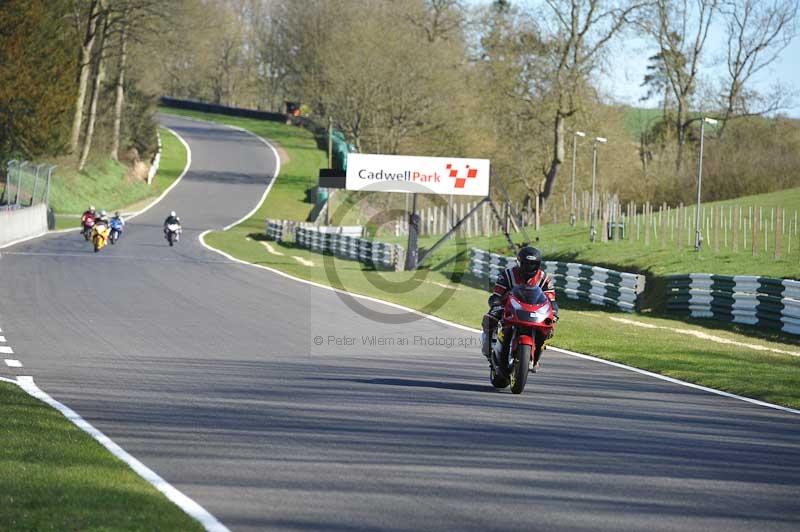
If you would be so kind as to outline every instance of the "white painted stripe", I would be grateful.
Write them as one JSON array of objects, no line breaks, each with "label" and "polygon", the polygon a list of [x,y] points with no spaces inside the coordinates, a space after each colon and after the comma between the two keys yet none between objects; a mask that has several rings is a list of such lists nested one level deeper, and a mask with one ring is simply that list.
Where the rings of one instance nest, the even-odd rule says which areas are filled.
[{"label": "white painted stripe", "polygon": [[[356,298],[381,304],[418,315],[436,322],[458,329],[480,334],[480,330],[449,321],[405,306],[364,295],[350,292],[303,279],[294,276],[273,268],[259,264],[250,263],[234,257],[228,253],[212,247],[205,243],[204,237],[213,230],[207,230],[198,235],[199,243],[207,249],[221,255],[234,262],[248,266],[265,270],[285,278],[301,283],[350,296]],[[800,410],[793,409],[745,397],[683,381],[637,368],[591,356],[578,353],[555,347],[548,346],[549,349],[568,355],[616,367],[680,385],[708,392],[714,394],[747,402],[753,404],[796,414],[800,414]],[[275,181],[274,177],[267,190],[267,194]],[[261,201],[266,200],[266,192]]]},{"label": "white painted stripe", "polygon": [[281,163],[279,155],[275,147],[267,140],[251,132],[239,127],[233,126],[227,126],[227,127],[244,132],[255,137],[271,149],[275,158],[276,164],[275,172],[261,198],[257,205],[247,214],[238,220],[223,228],[224,232],[235,226],[241,223],[257,212],[259,210],[266,199],[280,173]]},{"label": "white painted stripe", "polygon": [[305,266],[313,266],[314,262],[310,260],[308,260],[298,256],[292,256],[293,260],[294,259],[301,264]]},{"label": "white painted stripe", "polygon": [[186,156],[187,158],[186,163],[181,173],[169,187],[163,191],[161,195],[141,210],[129,216],[128,220],[132,219],[146,212],[155,206],[165,198],[169,192],[179,184],[190,168],[192,159],[191,150],[187,142],[176,132],[169,128],[162,126],[169,131],[182,143],[186,150]]},{"label": "white painted stripe", "polygon": [[13,384],[17,384],[17,382],[16,380],[7,378],[0,376],[0,382],[5,382]]},{"label": "white painted stripe", "polygon": [[0,346],[0,353],[5,354],[13,354],[13,351],[11,347],[5,346]]},{"label": "white painted stripe", "polygon": [[800,414],[800,410],[786,407],[750,398],[695,384],[637,368],[591,356],[562,349],[548,346],[548,350],[554,350],[572,356],[616,367],[644,375],[661,380],[688,387],[714,394],[750,403],[757,405],[795,414]]},{"label": "white painted stripe", "polygon": [[278,251],[273,248],[269,243],[265,242],[262,241],[261,243],[267,250],[270,253],[277,256],[284,256],[284,253]]},{"label": "white painted stripe", "polygon": [[1,335],[0,336],[0,342],[4,342],[3,343],[7,342],[6,337]]},{"label": "white painted stripe", "polygon": [[[202,233],[198,238],[200,242],[204,247],[221,255],[234,262],[245,265],[269,271],[275,274],[301,283],[348,295],[352,297],[386,305],[390,307],[406,311],[458,329],[479,334],[480,330],[459,324],[394,303],[355,293],[349,292],[296,277],[281,271],[263,265],[250,263],[236,258],[227,253],[207,245],[204,240],[205,235],[211,230]],[[596,357],[582,354],[549,345],[548,349],[572,356],[612,366],[652,377],[661,380],[722,396],[743,401],[760,406],[771,408],[795,414],[800,414],[800,410],[793,409],[698,385],[619,363],[613,362]]]},{"label": "white painted stripe", "polygon": [[6,244],[0,245],[0,249],[4,249],[12,246],[32,240],[36,239],[48,234],[46,230],[45,232],[35,235],[16,240]]},{"label": "white painted stripe", "polygon": [[141,477],[152,485],[190,516],[200,522],[207,531],[216,532],[229,532],[228,528],[197,503],[175,488],[152,470],[127,452],[71,409],[54,399],[38,387],[30,376],[20,376],[15,382],[31,396],[40,400],[61,412],[67,419],[89,435],[129,466]]},{"label": "white painted stripe", "polygon": [[6,366],[18,368],[22,367],[22,363],[18,360],[12,359],[5,359]]}]

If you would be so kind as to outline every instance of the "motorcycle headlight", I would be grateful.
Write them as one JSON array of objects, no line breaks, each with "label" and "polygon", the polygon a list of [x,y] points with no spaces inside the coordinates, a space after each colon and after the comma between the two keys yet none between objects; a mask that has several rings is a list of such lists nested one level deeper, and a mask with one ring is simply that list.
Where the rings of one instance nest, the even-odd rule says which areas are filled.
[{"label": "motorcycle headlight", "polygon": [[533,312],[528,313],[529,317],[528,320],[537,323],[541,323],[546,321],[549,317],[549,309],[545,306]]}]

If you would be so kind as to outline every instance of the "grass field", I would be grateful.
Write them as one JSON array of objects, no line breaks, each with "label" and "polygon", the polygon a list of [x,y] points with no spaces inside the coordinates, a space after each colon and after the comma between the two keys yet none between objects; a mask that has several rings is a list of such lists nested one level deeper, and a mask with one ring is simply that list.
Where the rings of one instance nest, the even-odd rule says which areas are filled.
[{"label": "grass field", "polygon": [[57,411],[34,399],[14,385],[0,382],[0,404],[3,410],[3,420],[0,431],[0,529],[19,531],[56,531],[81,530],[112,531],[175,530],[187,531],[204,530],[201,526],[89,436],[69,422]]},{"label": "grass field", "polygon": [[[115,210],[128,211],[142,207],[146,201],[162,194],[177,178],[184,169],[186,162],[186,152],[178,138],[166,129],[160,128],[162,143],[162,156],[158,172],[150,186],[142,182],[127,184],[122,182],[123,173],[98,175],[90,173],[79,178],[72,176],[80,185],[67,190],[64,179],[51,192],[51,197],[56,190],[66,198],[75,210],[63,211],[56,210],[56,230],[76,227],[80,224],[78,216],[92,203],[98,209],[105,209],[110,213]],[[108,159],[109,167],[124,172],[122,168]],[[98,179],[98,188],[93,188],[94,178]],[[88,190],[89,196],[80,196]],[[114,188],[115,182],[118,188]]]},{"label": "grass field", "polygon": [[[784,405],[800,407],[800,358],[786,354],[762,352],[738,343],[800,353],[796,345],[787,344],[786,339],[772,335],[758,338],[732,330],[714,329],[715,323],[706,326],[655,317],[611,312],[564,301],[561,320],[553,345],[632,365],[685,380]],[[321,255],[290,245],[263,241],[264,218],[301,218],[302,213],[287,213],[286,205],[278,206],[268,200],[251,218],[230,230],[211,233],[205,238],[208,244],[249,262],[268,266],[319,283],[409,306],[461,324],[477,327],[486,305],[487,290],[452,281],[461,279],[469,245],[479,245],[486,248],[502,244],[502,238],[470,241],[454,240],[438,251],[424,269],[417,272],[383,272],[371,270],[358,263]],[[316,174],[301,157],[313,150],[309,144],[292,146],[291,138],[296,140],[294,128],[272,124],[270,140],[282,144],[289,158],[270,194],[281,193],[284,175]],[[701,340],[691,334],[709,334],[732,344]],[[247,121],[216,117],[218,121],[247,127]],[[645,328],[611,318],[627,320],[651,326]],[[283,132],[291,134],[289,145],[283,145]],[[325,163],[320,151],[316,157],[316,166]],[[286,183],[291,189],[298,181],[290,178]],[[297,258],[312,262],[313,266],[302,265]],[[265,244],[280,254],[270,253]]]}]

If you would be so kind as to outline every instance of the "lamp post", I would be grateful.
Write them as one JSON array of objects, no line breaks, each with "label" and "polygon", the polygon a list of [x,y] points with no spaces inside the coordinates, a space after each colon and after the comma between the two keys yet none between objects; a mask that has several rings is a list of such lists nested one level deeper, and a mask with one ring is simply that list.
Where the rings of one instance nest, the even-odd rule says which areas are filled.
[{"label": "lamp post", "polygon": [[590,220],[590,241],[594,242],[596,238],[595,218],[596,192],[596,173],[597,151],[597,143],[606,143],[608,139],[601,137],[595,137],[592,142],[592,192],[591,197]]},{"label": "lamp post", "polygon": [[576,164],[576,153],[577,137],[585,137],[586,133],[579,131],[575,131],[573,137],[572,171],[571,188],[571,202],[570,225],[574,226],[576,221],[575,208],[575,186]]},{"label": "lamp post", "polygon": [[698,168],[697,196],[696,219],[695,251],[699,251],[702,244],[702,234],[700,210],[701,206],[702,171],[703,165],[704,139],[704,127],[706,123],[713,125],[717,124],[717,120],[708,117],[704,117],[701,122],[701,138],[699,159]]}]

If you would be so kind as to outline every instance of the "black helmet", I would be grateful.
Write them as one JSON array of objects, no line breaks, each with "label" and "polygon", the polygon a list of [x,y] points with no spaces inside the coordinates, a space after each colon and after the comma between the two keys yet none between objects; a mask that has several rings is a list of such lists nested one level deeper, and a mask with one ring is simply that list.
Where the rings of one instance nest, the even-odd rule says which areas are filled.
[{"label": "black helmet", "polygon": [[534,275],[540,268],[542,259],[541,252],[536,248],[526,245],[521,248],[518,253],[517,258],[521,272],[526,275]]}]

